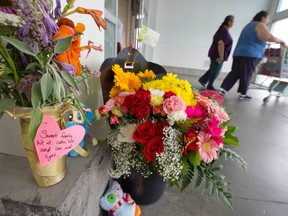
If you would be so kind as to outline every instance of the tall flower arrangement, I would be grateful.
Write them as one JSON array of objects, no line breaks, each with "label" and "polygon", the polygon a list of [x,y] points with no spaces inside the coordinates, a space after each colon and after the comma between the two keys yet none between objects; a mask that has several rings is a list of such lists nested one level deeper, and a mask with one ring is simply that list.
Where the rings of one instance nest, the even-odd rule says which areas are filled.
[{"label": "tall flower arrangement", "polygon": [[106,29],[106,24],[102,17],[102,11],[94,9],[88,9],[80,7],[74,8],[74,4],[75,0],[68,0],[66,6],[62,8],[60,0],[4,0],[0,2],[0,28],[1,32],[0,41],[0,116],[5,111],[14,106],[27,107],[33,107],[33,109],[29,133],[32,140],[41,121],[42,117],[42,107],[49,106],[59,103],[68,104],[68,106],[76,108],[84,116],[84,112],[77,98],[78,94],[80,93],[79,84],[87,82],[93,73],[81,64],[80,60],[81,52],[87,50],[87,55],[93,50],[102,51],[101,46],[95,46],[91,40],[85,46],[81,42],[81,37],[85,31],[85,25],[82,23],[74,23],[68,16],[74,13],[86,14],[92,17],[96,23],[95,29]]},{"label": "tall flower arrangement", "polygon": [[203,182],[203,187],[210,195],[215,194],[222,198],[225,203],[232,207],[232,198],[230,190],[221,173],[221,166],[218,161],[220,157],[235,159],[246,169],[246,162],[236,153],[226,146],[239,146],[238,139],[234,134],[236,127],[229,125],[231,119],[222,105],[223,97],[214,91],[195,92],[187,80],[178,79],[176,74],[170,73],[156,81],[154,71],[148,70],[136,74],[129,72],[125,72],[118,64],[111,66],[114,73],[114,86],[110,92],[110,99],[102,106],[96,110],[96,117],[101,118],[106,118],[113,129],[106,139],[112,150],[112,158],[115,166],[109,170],[110,175],[115,178],[125,177],[131,173],[131,169],[135,169],[146,177],[155,172],[162,176],[164,180],[169,182],[184,190],[192,183],[197,187]]}]

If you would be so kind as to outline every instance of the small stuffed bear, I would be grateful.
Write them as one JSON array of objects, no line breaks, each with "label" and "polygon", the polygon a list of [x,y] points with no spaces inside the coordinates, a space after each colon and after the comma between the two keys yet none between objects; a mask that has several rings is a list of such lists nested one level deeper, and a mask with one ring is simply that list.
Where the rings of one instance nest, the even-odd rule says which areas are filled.
[{"label": "small stuffed bear", "polygon": [[140,207],[136,205],[134,201],[129,194],[123,192],[123,191],[120,185],[117,181],[113,181],[111,185],[103,196],[101,197],[100,201],[100,205],[104,210],[108,211],[110,216],[139,216],[141,212]]}]

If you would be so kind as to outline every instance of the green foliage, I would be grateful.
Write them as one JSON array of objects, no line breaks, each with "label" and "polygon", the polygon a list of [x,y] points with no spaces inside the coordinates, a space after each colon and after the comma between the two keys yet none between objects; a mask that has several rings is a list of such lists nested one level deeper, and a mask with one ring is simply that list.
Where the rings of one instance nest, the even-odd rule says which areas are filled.
[{"label": "green foliage", "polygon": [[[194,164],[193,161],[188,159],[183,161],[185,169],[185,173],[182,177],[180,182],[181,186],[181,191],[185,190],[191,185],[193,189],[200,187],[202,188],[203,192],[207,194],[211,197],[213,196],[221,200],[227,205],[231,208],[233,208],[232,197],[230,186],[226,181],[224,176],[221,173],[223,167],[218,161],[214,161],[208,164],[201,162],[201,164],[197,165]],[[222,148],[219,153],[219,157],[223,156],[227,159],[235,160],[241,165],[244,170],[247,170],[247,163],[235,152],[230,149]]]},{"label": "green foliage", "polygon": [[53,81],[53,80],[50,74],[49,73],[45,73],[40,80],[41,91],[42,95],[43,102],[45,102],[47,98],[48,98],[52,91]]},{"label": "green foliage", "polygon": [[224,143],[224,144],[232,146],[240,146],[239,141],[237,137],[233,135],[238,128],[239,127],[233,126],[227,126],[227,131],[225,132]]},{"label": "green foliage", "polygon": [[36,57],[36,56],[31,50],[27,44],[23,42],[16,39],[4,36],[0,36],[1,39],[9,43],[19,50],[20,51],[29,55]]},{"label": "green foliage", "polygon": [[59,54],[64,52],[68,49],[72,42],[73,36],[69,36],[69,37],[64,38],[58,41],[55,46],[54,49],[54,53]]},{"label": "green foliage", "polygon": [[17,100],[8,98],[4,98],[0,100],[0,113],[2,113],[7,109],[14,105],[16,102],[16,101]]},{"label": "green foliage", "polygon": [[191,126],[193,124],[199,120],[201,119],[198,118],[196,119],[188,119],[184,122],[178,123],[180,122],[176,122],[175,125],[175,129],[176,127],[179,131],[183,132],[188,130]]},{"label": "green foliage", "polygon": [[188,155],[188,160],[189,160],[191,164],[196,165],[194,166],[200,165],[201,161],[200,155],[199,151],[189,151],[187,155]]},{"label": "green foliage", "polygon": [[222,148],[219,153],[219,157],[220,157],[224,156],[225,160],[229,159],[234,160],[236,160],[246,172],[247,170],[247,165],[248,165],[246,161],[239,155],[235,152],[230,149],[226,148]]},{"label": "green foliage", "polygon": [[35,110],[34,108],[31,114],[31,118],[29,128],[28,136],[31,143],[33,143],[35,137],[37,132],[37,130],[40,125],[42,121],[43,113],[42,111],[38,106]]},{"label": "green foliage", "polygon": [[42,99],[41,88],[40,83],[35,83],[32,87],[32,105],[34,108],[35,109],[40,106],[41,100]]}]

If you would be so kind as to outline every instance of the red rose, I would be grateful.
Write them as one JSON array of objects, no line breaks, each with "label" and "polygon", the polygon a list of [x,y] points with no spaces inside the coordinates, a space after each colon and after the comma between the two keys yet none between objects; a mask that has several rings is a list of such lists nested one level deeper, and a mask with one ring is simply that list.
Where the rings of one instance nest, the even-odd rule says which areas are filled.
[{"label": "red rose", "polygon": [[102,115],[106,113],[107,111],[105,106],[102,106],[98,108],[98,112]]},{"label": "red rose", "polygon": [[156,135],[161,136],[162,138],[163,134],[163,130],[165,126],[168,126],[168,124],[163,123],[165,122],[159,121],[158,121],[155,126],[155,131]]},{"label": "red rose", "polygon": [[145,123],[141,124],[138,125],[134,133],[133,134],[133,139],[138,142],[143,144],[146,143],[152,139],[155,135],[155,124],[154,124],[150,121],[146,121]]},{"label": "red rose", "polygon": [[165,92],[164,95],[164,100],[166,100],[166,99],[171,97],[172,96],[176,96],[176,94],[171,91],[167,91],[169,92]]},{"label": "red rose", "polygon": [[150,162],[154,161],[155,157],[156,157],[156,153],[160,154],[161,153],[164,151],[164,145],[161,136],[155,136],[154,138],[149,141],[149,142],[145,144],[143,149],[142,151],[146,159]]}]

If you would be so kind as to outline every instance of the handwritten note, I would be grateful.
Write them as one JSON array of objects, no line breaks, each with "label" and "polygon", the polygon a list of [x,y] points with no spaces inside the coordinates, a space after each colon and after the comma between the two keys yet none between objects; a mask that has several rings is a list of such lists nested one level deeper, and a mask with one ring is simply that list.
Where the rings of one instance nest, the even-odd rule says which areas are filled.
[{"label": "handwritten note", "polygon": [[35,136],[34,143],[35,147],[41,167],[46,165],[65,155],[79,144],[85,135],[85,128],[79,125],[75,125],[65,129],[61,130],[59,126],[55,120],[50,116],[43,116],[42,122],[40,126],[37,131],[36,138]]}]

